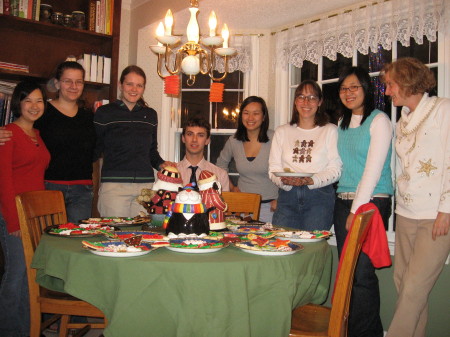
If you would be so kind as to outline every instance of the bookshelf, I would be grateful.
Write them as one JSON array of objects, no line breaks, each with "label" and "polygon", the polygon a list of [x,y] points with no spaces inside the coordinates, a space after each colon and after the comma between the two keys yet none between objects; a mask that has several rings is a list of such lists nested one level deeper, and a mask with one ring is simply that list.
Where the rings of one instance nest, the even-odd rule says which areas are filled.
[{"label": "bookshelf", "polygon": [[[0,69],[0,80],[15,82],[28,78],[33,78],[45,85],[48,79],[53,76],[56,66],[68,56],[73,55],[78,58],[85,53],[103,55],[111,58],[111,84],[106,84],[90,82],[86,82],[82,99],[86,107],[91,108],[94,102],[103,99],[115,100],[117,96],[118,62],[120,31],[121,0],[112,0],[112,34],[108,35],[80,29],[66,27],[49,23],[20,18],[15,16],[0,14],[0,61],[25,65],[29,66],[29,73],[12,71]],[[69,13],[73,11],[83,11],[86,16],[86,26],[88,26],[90,0],[73,0],[69,1],[48,0],[44,2],[53,6],[54,11]]]}]

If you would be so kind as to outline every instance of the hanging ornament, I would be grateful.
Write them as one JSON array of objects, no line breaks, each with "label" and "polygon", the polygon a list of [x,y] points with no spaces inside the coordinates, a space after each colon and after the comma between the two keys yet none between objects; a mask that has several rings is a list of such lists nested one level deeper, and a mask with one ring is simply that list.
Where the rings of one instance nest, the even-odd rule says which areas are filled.
[{"label": "hanging ornament", "polygon": [[223,100],[224,84],[222,83],[213,82],[211,85],[210,89],[210,93],[209,102],[223,103]]},{"label": "hanging ornament", "polygon": [[165,94],[177,96],[179,95],[180,87],[180,79],[178,75],[172,75],[164,78],[164,90]]}]

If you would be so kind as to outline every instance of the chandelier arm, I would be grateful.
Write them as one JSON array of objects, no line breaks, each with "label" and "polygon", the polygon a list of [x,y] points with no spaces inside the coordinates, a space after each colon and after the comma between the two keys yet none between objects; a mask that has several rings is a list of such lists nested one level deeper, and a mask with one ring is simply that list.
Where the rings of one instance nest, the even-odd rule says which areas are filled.
[{"label": "chandelier arm", "polygon": [[211,71],[209,73],[210,78],[214,81],[222,81],[227,76],[227,72],[226,70],[228,67],[228,57],[226,56],[224,56],[225,60],[224,61],[224,71],[223,76],[219,77],[220,78],[215,78],[213,75],[213,67],[211,67]]},{"label": "chandelier arm", "polygon": [[165,57],[165,67],[168,72],[172,75],[174,75],[178,74],[180,70],[181,58],[181,53],[178,51],[176,54],[175,59],[175,63],[174,68],[172,71],[169,67],[170,63],[170,56],[171,50],[167,44],[166,48]]},{"label": "chandelier arm", "polygon": [[162,64],[162,58],[161,54],[158,54],[158,55],[157,72],[160,78],[165,79],[165,75],[164,77],[161,72]]}]

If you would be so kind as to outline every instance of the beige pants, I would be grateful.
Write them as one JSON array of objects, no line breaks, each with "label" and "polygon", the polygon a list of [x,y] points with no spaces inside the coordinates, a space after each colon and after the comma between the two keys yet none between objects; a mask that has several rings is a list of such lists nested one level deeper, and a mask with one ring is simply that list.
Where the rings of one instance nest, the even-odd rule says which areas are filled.
[{"label": "beige pants", "polygon": [[101,217],[133,217],[139,214],[140,211],[145,211],[147,213],[141,205],[137,203],[136,199],[141,193],[141,189],[146,188],[151,188],[153,184],[151,183],[111,183],[107,182],[105,183],[101,183],[99,191],[98,209]]},{"label": "beige pants", "polygon": [[450,234],[438,237],[433,242],[432,233],[434,219],[416,220],[407,218],[397,215],[396,228],[395,259],[394,280],[398,293],[398,298],[395,313],[386,337],[425,337],[428,312],[428,297],[443,268],[446,259],[450,251]]}]

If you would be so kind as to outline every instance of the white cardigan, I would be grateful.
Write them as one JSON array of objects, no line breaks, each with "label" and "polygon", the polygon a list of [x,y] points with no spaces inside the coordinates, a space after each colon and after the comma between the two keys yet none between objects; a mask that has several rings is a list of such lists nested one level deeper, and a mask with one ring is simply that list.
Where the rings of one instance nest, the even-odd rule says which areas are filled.
[{"label": "white cardigan", "polygon": [[397,168],[396,172],[397,182],[396,194],[397,198],[396,213],[402,216],[413,219],[435,219],[438,212],[450,213],[450,99],[430,97],[425,93],[416,109],[412,112],[405,106],[402,110],[402,116],[397,125],[397,138],[396,142],[397,160]]}]

